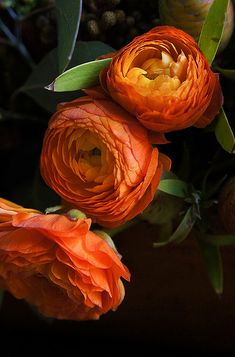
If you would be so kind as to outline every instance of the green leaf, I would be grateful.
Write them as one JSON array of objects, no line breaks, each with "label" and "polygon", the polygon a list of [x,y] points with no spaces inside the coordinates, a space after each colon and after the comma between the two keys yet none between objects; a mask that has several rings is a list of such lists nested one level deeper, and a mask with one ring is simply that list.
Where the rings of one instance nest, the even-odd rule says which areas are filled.
[{"label": "green leaf", "polygon": [[[69,92],[63,93],[57,93],[45,90],[45,86],[58,76],[59,73],[57,65],[57,49],[54,49],[44,57],[42,61],[35,67],[25,84],[16,92],[15,91],[13,100],[17,98],[20,93],[25,93],[31,97],[36,103],[52,114],[56,109],[57,104],[61,102],[67,102],[79,97],[79,92],[73,93]],[[113,48],[99,41],[91,41],[87,42],[77,42],[70,64],[71,68],[82,63],[94,60],[99,56],[107,53],[114,52]]]},{"label": "green leaf", "polygon": [[212,245],[217,246],[222,246],[235,245],[235,235],[219,235],[205,234],[202,239],[206,242]]},{"label": "green leaf", "polygon": [[201,239],[198,241],[201,249],[203,259],[207,270],[208,276],[212,286],[217,294],[222,294],[223,290],[223,269],[221,255],[218,247],[207,243],[203,241]]},{"label": "green leaf", "polygon": [[215,128],[215,135],[217,139],[217,140],[224,150],[230,153],[235,153],[235,138],[233,132],[229,123],[226,115],[223,109],[224,108],[222,108],[218,117],[217,120]]},{"label": "green leaf", "polygon": [[231,81],[235,81],[235,69],[224,69],[218,66],[215,66],[214,69],[218,71],[227,78],[233,80]]},{"label": "green leaf", "polygon": [[49,207],[45,209],[45,214],[48,214],[57,212],[61,210],[62,208],[63,210],[63,206],[61,205],[57,205],[55,206]]},{"label": "green leaf", "polygon": [[229,0],[214,0],[211,5],[207,16],[205,21],[203,25],[198,44],[203,53],[207,59],[210,65],[212,64],[220,43],[223,31],[225,16],[227,9]]},{"label": "green leaf", "polygon": [[191,206],[187,211],[181,222],[173,234],[169,237],[168,237],[163,241],[153,243],[154,248],[155,247],[159,247],[164,246],[170,243],[179,243],[186,239],[193,227],[196,221],[197,217],[193,206]]},{"label": "green leaf", "polygon": [[53,113],[56,109],[57,104],[61,102],[71,101],[79,96],[78,93],[67,93],[67,96],[63,93],[55,93],[47,91],[44,88],[47,83],[58,75],[58,71],[56,65],[57,54],[57,50],[55,49],[46,55],[43,59],[35,68],[32,72],[25,84],[21,87],[13,94],[12,99],[15,102],[18,98],[19,94],[25,93],[26,94],[33,99],[36,103],[47,111]]},{"label": "green leaf", "polygon": [[61,0],[56,0],[55,2],[57,11],[58,33],[58,49],[59,71],[60,73],[64,71],[67,67],[72,57],[79,28],[82,10],[82,0],[71,0],[67,1]]},{"label": "green leaf", "polygon": [[68,70],[55,79],[51,84],[46,87],[46,89],[51,90],[57,92],[62,92],[79,90],[97,85],[99,82],[99,74],[101,70],[109,65],[111,61],[111,58],[101,60],[97,60],[81,64]]},{"label": "green leaf", "polygon": [[168,194],[176,196],[181,198],[185,198],[188,194],[188,184],[185,182],[181,180],[177,179],[164,179],[160,181],[158,188],[158,190],[162,191]]}]

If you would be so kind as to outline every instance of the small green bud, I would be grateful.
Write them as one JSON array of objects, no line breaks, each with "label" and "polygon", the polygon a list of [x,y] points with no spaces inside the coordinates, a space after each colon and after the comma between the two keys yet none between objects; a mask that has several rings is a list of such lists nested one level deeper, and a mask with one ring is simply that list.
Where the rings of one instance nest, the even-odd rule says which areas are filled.
[{"label": "small green bud", "polygon": [[119,24],[124,22],[126,17],[125,12],[123,10],[119,9],[115,11],[116,19],[117,23]]},{"label": "small green bud", "polygon": [[100,33],[99,25],[98,24],[96,20],[92,19],[87,22],[87,30],[89,34],[93,37],[97,37]]},{"label": "small green bud", "polygon": [[129,27],[131,27],[135,25],[135,18],[132,16],[127,16],[126,18],[126,22]]},{"label": "small green bud", "polygon": [[117,21],[116,14],[112,11],[105,11],[102,15],[101,19],[101,23],[103,28],[106,29],[113,27],[116,23]]},{"label": "small green bud", "polygon": [[67,217],[68,215],[69,219],[74,221],[80,219],[85,219],[88,217],[83,212],[77,209],[72,209],[67,212]]}]

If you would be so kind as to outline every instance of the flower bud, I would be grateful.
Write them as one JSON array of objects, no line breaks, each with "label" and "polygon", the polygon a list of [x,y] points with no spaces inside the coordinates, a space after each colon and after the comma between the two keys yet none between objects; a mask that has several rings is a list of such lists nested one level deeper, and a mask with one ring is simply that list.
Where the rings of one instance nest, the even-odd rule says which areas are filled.
[{"label": "flower bud", "polygon": [[[199,39],[200,33],[208,12],[213,0],[186,0],[182,1],[176,0],[159,0],[159,11],[162,24],[174,26],[183,30],[189,34],[197,40]],[[233,8],[232,1],[230,0],[229,3],[226,15],[223,35],[221,41],[219,48],[219,51],[222,51],[227,45],[231,37],[233,31],[234,23],[234,13]]]},{"label": "flower bud", "polygon": [[232,177],[224,186],[222,189],[219,199],[218,205],[219,213],[222,223],[227,232],[231,234],[235,234],[235,177]]},{"label": "flower bud", "polygon": [[67,216],[68,216],[70,220],[74,221],[75,220],[81,219],[85,219],[88,217],[83,212],[77,209],[72,209],[67,212]]},{"label": "flower bud", "polygon": [[101,23],[103,28],[106,29],[113,27],[116,23],[117,21],[116,14],[112,11],[105,11],[102,15],[101,19]]},{"label": "flower bud", "polygon": [[96,37],[100,35],[100,31],[98,23],[95,19],[92,19],[87,22],[87,31],[92,37]]},{"label": "flower bud", "polygon": [[116,20],[118,24],[123,23],[125,20],[126,16],[124,11],[120,9],[116,10],[115,9]]}]

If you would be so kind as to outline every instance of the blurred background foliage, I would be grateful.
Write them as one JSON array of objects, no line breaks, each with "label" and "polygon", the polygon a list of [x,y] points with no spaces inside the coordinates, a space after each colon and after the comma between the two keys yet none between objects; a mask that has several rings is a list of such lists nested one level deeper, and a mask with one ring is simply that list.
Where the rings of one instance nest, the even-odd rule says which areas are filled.
[{"label": "blurred background foliage", "polygon": [[[0,180],[0,195],[27,205],[39,205],[39,209],[51,204],[51,196],[47,199],[48,191],[45,187],[45,197],[40,194],[41,204],[34,197],[38,190],[35,186],[35,182],[43,184],[38,177],[38,162],[44,133],[49,117],[56,108],[57,103],[75,98],[79,93],[56,94],[47,91],[43,88],[59,74],[57,56],[57,12],[55,1],[51,0],[40,1],[36,0],[3,0],[0,4],[0,77],[1,81],[0,96],[0,133],[1,137],[0,156],[3,169]],[[75,51],[69,67],[94,59],[99,55],[118,49],[129,41],[135,36],[148,30],[159,22],[157,1],[151,1],[148,8],[141,2],[134,1],[104,0],[84,0],[79,32],[76,40],[84,42],[75,46]]]}]

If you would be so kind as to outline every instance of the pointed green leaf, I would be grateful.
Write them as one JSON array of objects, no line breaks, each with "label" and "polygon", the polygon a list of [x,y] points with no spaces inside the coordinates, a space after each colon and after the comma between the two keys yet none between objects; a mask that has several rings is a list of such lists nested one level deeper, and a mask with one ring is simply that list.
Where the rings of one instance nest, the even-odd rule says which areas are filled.
[{"label": "pointed green leaf", "polygon": [[217,139],[217,140],[224,150],[230,153],[235,153],[235,138],[231,127],[229,123],[226,115],[223,109],[224,108],[222,108],[219,115],[218,116],[215,128],[215,135]]},{"label": "pointed green leaf", "polygon": [[55,205],[57,206],[47,207],[45,210],[45,214],[48,214],[57,212],[61,210],[62,208],[63,210],[63,206],[61,205]]},{"label": "pointed green leaf", "polygon": [[235,81],[235,69],[224,69],[218,66],[215,66],[214,68],[223,75],[227,78],[233,80],[231,81]]},{"label": "pointed green leaf", "polygon": [[223,290],[223,269],[221,255],[218,247],[207,243],[201,240],[200,239],[199,244],[199,245],[201,249],[203,259],[207,270],[208,276],[212,286],[217,294],[222,294]]},{"label": "pointed green leaf", "polygon": [[68,65],[72,57],[79,28],[80,21],[82,10],[82,0],[71,0],[67,1],[61,0],[55,0],[56,5],[58,21],[58,48],[59,70],[60,73],[64,71]]},{"label": "pointed green leaf", "polygon": [[[51,91],[47,91],[44,87],[59,75],[57,64],[57,56],[58,52],[55,48],[45,56],[42,60],[35,68],[23,86],[18,89],[13,95],[15,100],[17,99],[18,95],[23,92],[30,96],[36,103],[49,112],[53,113],[56,109],[57,104],[61,102],[67,102],[79,97],[79,92],[74,92],[56,93]],[[86,62],[95,60],[99,56],[115,51],[111,46],[99,41],[80,41],[76,43],[72,59],[69,66],[73,67]]]},{"label": "pointed green leaf", "polygon": [[110,58],[101,60],[97,60],[81,64],[68,70],[56,78],[49,86],[45,87],[46,89],[58,92],[74,91],[94,86],[98,84],[99,80],[99,74],[101,70],[109,65],[112,59]]},{"label": "pointed green leaf", "polygon": [[168,194],[176,196],[181,198],[185,198],[188,194],[188,184],[185,182],[181,180],[177,179],[164,179],[160,181],[158,188],[158,190],[162,191]]},{"label": "pointed green leaf", "polygon": [[207,59],[210,65],[212,64],[220,43],[223,31],[225,16],[227,9],[229,0],[214,0],[211,5],[207,16],[202,28],[198,44],[203,53]]},{"label": "pointed green leaf", "polygon": [[235,245],[235,235],[217,235],[207,234],[203,236],[203,241],[204,241],[212,245],[217,246],[222,246]]},{"label": "pointed green leaf", "polygon": [[195,222],[196,222],[197,217],[194,211],[194,207],[192,205],[187,211],[181,222],[175,231],[170,237],[165,237],[167,238],[163,241],[153,243],[153,246],[157,248],[158,247],[164,246],[170,243],[179,243],[186,239],[193,227]]}]

